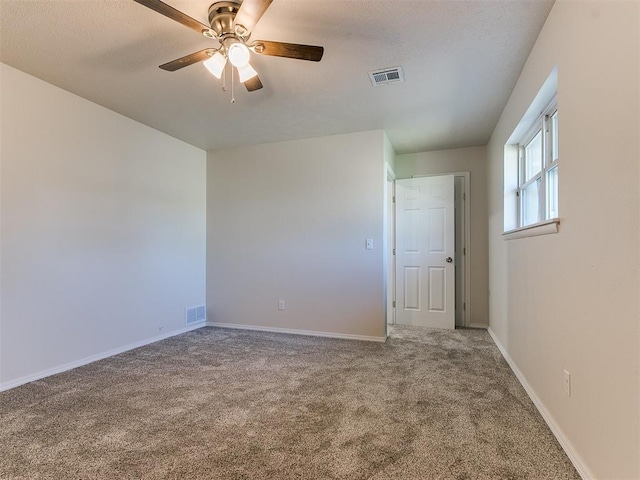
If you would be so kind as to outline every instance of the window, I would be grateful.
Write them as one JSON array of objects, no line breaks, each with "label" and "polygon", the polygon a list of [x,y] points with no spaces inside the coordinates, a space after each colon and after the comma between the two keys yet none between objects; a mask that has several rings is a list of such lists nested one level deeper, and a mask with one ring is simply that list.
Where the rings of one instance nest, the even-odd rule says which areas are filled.
[{"label": "window", "polygon": [[516,193],[517,209],[517,227],[524,227],[558,217],[558,112],[556,99],[554,98],[517,145],[518,149],[518,177]]},{"label": "window", "polygon": [[555,233],[559,232],[558,187],[558,116],[557,85],[558,69],[555,65],[504,145],[503,210],[503,238],[507,240]]}]

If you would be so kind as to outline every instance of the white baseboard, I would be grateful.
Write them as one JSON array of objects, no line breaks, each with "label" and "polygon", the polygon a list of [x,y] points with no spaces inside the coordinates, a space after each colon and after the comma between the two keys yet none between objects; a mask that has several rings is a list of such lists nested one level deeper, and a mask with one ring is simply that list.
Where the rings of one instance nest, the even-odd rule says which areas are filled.
[{"label": "white baseboard", "polygon": [[488,329],[488,325],[484,324],[474,323],[470,323],[467,327],[467,328],[482,329]]},{"label": "white baseboard", "polygon": [[53,375],[60,373],[109,357],[137,348],[150,344],[203,327],[206,323],[202,323],[196,324],[156,336],[107,351],[78,360],[61,365],[3,383],[0,383],[0,392],[4,391]]},{"label": "white baseboard", "polygon": [[490,327],[488,327],[488,332],[508,364],[549,427],[581,477],[585,480],[591,480],[596,478],[587,466],[582,458],[576,451],[570,441],[559,426],[553,417],[544,405],[524,376]]},{"label": "white baseboard", "polygon": [[235,329],[261,331],[275,333],[279,333],[299,335],[309,336],[324,337],[340,339],[354,340],[376,342],[385,342],[387,337],[362,336],[364,335],[346,334],[292,329],[273,327],[268,327],[249,325],[233,324],[213,322],[207,322],[206,326]]}]

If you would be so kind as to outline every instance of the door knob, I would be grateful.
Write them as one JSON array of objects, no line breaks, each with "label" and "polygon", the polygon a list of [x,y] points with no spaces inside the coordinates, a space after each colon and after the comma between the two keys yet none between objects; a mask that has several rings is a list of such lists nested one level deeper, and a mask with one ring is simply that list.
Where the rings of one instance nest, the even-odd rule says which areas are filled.
[{"label": "door knob", "polygon": [[447,257],[446,260],[447,263],[452,263],[453,261],[452,257]]}]

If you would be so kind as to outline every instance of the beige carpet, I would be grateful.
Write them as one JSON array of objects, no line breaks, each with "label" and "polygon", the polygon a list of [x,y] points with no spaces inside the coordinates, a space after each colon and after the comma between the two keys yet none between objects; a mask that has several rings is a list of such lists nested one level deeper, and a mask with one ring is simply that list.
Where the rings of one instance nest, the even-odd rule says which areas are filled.
[{"label": "beige carpet", "polygon": [[438,479],[577,479],[578,475],[484,330],[439,331],[405,327],[395,328],[386,344],[209,328],[204,328],[42,380],[0,394],[0,479]]}]

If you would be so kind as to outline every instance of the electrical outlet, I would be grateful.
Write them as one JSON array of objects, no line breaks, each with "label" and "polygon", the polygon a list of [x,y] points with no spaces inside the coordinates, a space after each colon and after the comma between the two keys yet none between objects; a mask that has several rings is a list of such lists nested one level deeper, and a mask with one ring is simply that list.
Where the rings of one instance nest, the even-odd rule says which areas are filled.
[{"label": "electrical outlet", "polygon": [[366,249],[369,250],[373,250],[373,239],[366,239]]},{"label": "electrical outlet", "polygon": [[279,300],[278,303],[278,310],[284,310],[285,308],[285,301],[283,300]]},{"label": "electrical outlet", "polygon": [[567,396],[571,398],[571,373],[564,369],[563,374],[563,380],[564,390]]}]

